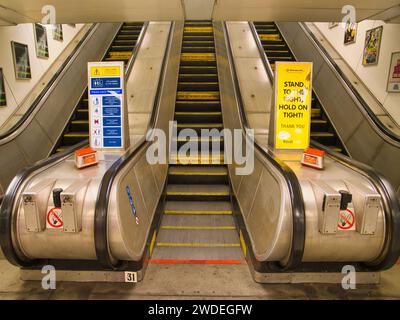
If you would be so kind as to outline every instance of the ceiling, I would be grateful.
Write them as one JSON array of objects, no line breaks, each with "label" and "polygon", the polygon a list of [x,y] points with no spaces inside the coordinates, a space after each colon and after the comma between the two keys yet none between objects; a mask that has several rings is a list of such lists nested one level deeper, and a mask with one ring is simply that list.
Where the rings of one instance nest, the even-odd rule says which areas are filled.
[{"label": "ceiling", "polygon": [[[0,25],[8,25],[32,22],[40,22],[44,16],[41,9],[47,5],[53,5],[56,10],[56,23],[112,22],[127,21],[202,19],[225,20],[260,20],[326,22],[335,21],[341,21],[343,16],[341,10],[343,6],[349,4],[350,0],[216,0],[84,0],[0,0]],[[390,22],[399,22],[400,12],[400,0],[352,0],[352,5],[355,6],[358,21],[370,18],[375,19],[383,19]]]}]

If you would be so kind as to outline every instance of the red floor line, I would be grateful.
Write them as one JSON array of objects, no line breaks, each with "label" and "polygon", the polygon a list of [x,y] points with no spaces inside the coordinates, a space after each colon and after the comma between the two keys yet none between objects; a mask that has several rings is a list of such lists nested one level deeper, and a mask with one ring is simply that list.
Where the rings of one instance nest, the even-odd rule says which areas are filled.
[{"label": "red floor line", "polygon": [[246,264],[246,260],[189,260],[169,259],[150,259],[145,262],[157,264],[214,264],[229,265]]}]

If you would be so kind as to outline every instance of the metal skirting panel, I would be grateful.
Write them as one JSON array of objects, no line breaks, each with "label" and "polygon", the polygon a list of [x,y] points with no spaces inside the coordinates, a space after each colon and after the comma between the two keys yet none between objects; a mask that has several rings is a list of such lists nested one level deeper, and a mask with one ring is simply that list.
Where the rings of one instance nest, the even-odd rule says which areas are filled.
[{"label": "metal skirting panel", "polygon": [[[342,283],[343,279],[346,275],[338,272],[334,273],[319,272],[311,272],[277,273],[261,273],[254,271],[253,276],[254,280],[259,283],[289,283],[293,284],[306,283],[338,284]],[[356,272],[356,285],[365,284],[380,284],[380,272]]]},{"label": "metal skirting panel", "polygon": [[[126,271],[78,271],[56,270],[56,281],[59,282],[111,282],[117,283],[126,282]],[[21,280],[26,281],[41,281],[46,275],[46,273],[43,273],[39,270],[20,269],[20,274]],[[132,273],[136,275],[136,282],[142,281],[144,274],[143,270],[141,270]]]}]

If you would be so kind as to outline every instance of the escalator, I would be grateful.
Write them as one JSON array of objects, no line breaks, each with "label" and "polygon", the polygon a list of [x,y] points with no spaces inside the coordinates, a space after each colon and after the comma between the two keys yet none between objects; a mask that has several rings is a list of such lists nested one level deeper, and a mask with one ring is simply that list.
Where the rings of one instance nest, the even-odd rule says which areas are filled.
[{"label": "escalator", "polygon": [[[275,68],[275,62],[280,61],[296,61],[296,59],[282,36],[278,28],[274,22],[254,22],[255,28],[267,58],[273,71]],[[313,91],[312,99],[311,139],[320,143],[328,147],[334,151],[347,155],[346,151],[335,130],[324,111],[322,105]]]},{"label": "escalator", "polygon": [[[86,90],[76,107],[75,110],[58,143],[54,149],[55,153],[61,152],[70,147],[84,140],[89,138],[89,124],[88,101],[88,93],[86,88]],[[103,61],[124,61],[125,65],[126,66],[133,53],[140,34],[144,25],[144,22],[131,22],[127,23],[124,23],[121,27],[103,59]]]},{"label": "escalator", "polygon": [[[227,168],[224,164],[223,147],[223,138],[212,134],[211,137],[193,139],[190,135],[191,141],[196,141],[199,149],[202,144],[209,148],[213,145],[219,145],[219,153],[211,155],[198,154],[193,156],[171,154],[165,205],[155,249],[152,256],[152,260],[181,262],[190,261],[200,262],[204,261],[239,261],[243,259],[240,243],[233,216],[232,206],[230,200],[230,188]],[[212,23],[208,21],[186,21],[184,28],[175,111],[175,120],[177,124],[177,131],[176,144],[178,150],[189,138],[180,135],[184,129],[193,129],[198,135],[202,129],[223,129],[213,29]]]}]

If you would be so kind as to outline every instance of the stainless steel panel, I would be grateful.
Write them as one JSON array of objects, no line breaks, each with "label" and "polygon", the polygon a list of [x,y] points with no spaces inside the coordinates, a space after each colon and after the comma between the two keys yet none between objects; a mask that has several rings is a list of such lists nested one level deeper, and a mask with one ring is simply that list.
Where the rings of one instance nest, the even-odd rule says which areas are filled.
[{"label": "stainless steel panel", "polygon": [[248,57],[259,58],[258,48],[255,44],[251,30],[247,21],[243,21],[239,22],[228,22],[228,30],[231,37],[231,45],[234,58],[244,57]]},{"label": "stainless steel panel", "polygon": [[20,149],[18,145],[15,141],[13,141],[1,146],[0,156],[0,184],[2,185],[3,191],[7,189],[9,183],[16,174],[23,168],[29,165],[23,153]]},{"label": "stainless steel panel", "polygon": [[150,22],[147,29],[146,34],[143,39],[142,44],[142,49],[138,54],[137,58],[141,59],[148,58],[158,58],[162,59],[164,57],[165,49],[168,39],[168,35],[170,27],[170,22]]},{"label": "stainless steel panel", "polygon": [[[131,168],[130,170],[126,171],[124,177],[115,184],[110,201],[108,220],[108,239],[111,253],[116,259],[131,260],[138,260],[142,255],[146,241],[152,214],[147,207],[144,200],[144,192],[148,191],[140,189],[139,181]],[[129,186],[136,210],[137,217],[139,218],[139,224],[137,224],[126,191],[126,186]]]},{"label": "stainless steel panel", "polygon": [[153,93],[157,87],[161,69],[161,63],[162,59],[157,58],[141,59],[138,57],[134,64],[135,72],[132,72],[128,79],[126,88],[127,92],[128,113],[137,112],[146,112],[151,113],[155,98]]},{"label": "stainless steel panel", "polygon": [[343,91],[340,83],[328,65],[324,65],[314,79],[314,87],[318,97],[324,107],[324,109],[332,122],[337,132],[345,144],[351,135],[357,130],[364,118],[358,108],[349,108],[353,103],[353,101],[346,92]]},{"label": "stainless steel panel", "polygon": [[273,92],[272,87],[262,62],[260,58],[240,58],[235,60],[238,75],[239,79],[239,83],[246,112],[254,112],[261,113],[259,112],[269,113],[271,108]]},{"label": "stainless steel panel", "polygon": [[282,207],[283,194],[286,190],[281,188],[278,181],[270,174],[266,168],[263,168],[259,185],[256,192],[254,202],[249,219],[247,221],[248,229],[251,230],[251,237],[254,244],[255,254],[258,260],[279,261],[283,260],[291,244],[292,227],[290,214],[291,212]]},{"label": "stainless steel panel", "polygon": [[260,181],[263,169],[261,164],[259,161],[255,161],[254,166],[254,170],[251,175],[247,175],[243,176],[239,189],[237,193],[237,198],[240,204],[246,219],[248,219],[250,214],[256,192],[258,185]]},{"label": "stainless steel panel", "polygon": [[399,162],[400,156],[400,149],[392,146],[388,144],[384,144],[377,152],[376,157],[372,160],[371,165],[380,172],[384,174],[387,179],[395,186],[400,186],[400,160]]},{"label": "stainless steel panel", "polygon": [[[309,61],[313,62],[313,78],[319,72],[324,62],[324,61],[320,54],[312,50],[313,49],[313,45],[305,34],[306,33],[298,32],[292,43],[290,48],[292,49],[298,61]],[[279,26],[286,23],[278,23],[278,27]]]},{"label": "stainless steel panel", "polygon": [[54,147],[54,141],[50,140],[45,131],[37,122],[35,118],[26,128],[15,140],[21,151],[23,152],[27,162],[31,164],[35,162],[48,156],[48,152]]},{"label": "stainless steel panel", "polygon": [[299,23],[295,22],[287,22],[283,23],[279,22],[276,22],[285,39],[289,46],[293,45],[294,42],[298,35],[300,31],[297,25]]},{"label": "stainless steel panel", "polygon": [[384,144],[383,140],[371,130],[371,125],[366,121],[362,121],[361,125],[357,129],[347,140],[346,143],[347,148],[351,151],[352,156],[356,159],[362,159],[366,163],[371,163],[377,155],[377,154]]}]

